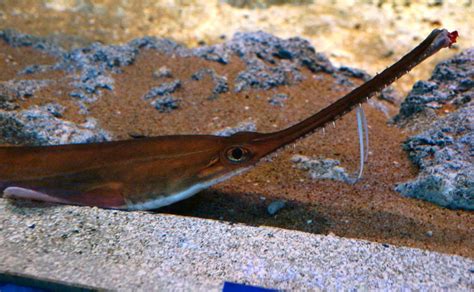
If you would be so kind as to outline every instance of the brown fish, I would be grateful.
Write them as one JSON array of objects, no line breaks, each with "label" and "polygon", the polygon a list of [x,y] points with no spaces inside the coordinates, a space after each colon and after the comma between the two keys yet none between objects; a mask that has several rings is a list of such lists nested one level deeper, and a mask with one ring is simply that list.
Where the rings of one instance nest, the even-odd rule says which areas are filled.
[{"label": "brown fish", "polygon": [[108,208],[139,210],[159,208],[187,198],[208,187],[248,170],[264,157],[334,121],[384,88],[418,64],[444,47],[448,47],[455,42],[458,35],[456,31],[450,33],[446,30],[436,29],[423,42],[397,62],[370,80],[322,110],[302,121],[286,129],[271,133],[240,132],[228,137],[208,135],[185,135],[163,136],[132,140],[87,144],[29,147],[0,147],[0,191],[4,191],[4,197],[29,199],[69,204],[96,206]]}]

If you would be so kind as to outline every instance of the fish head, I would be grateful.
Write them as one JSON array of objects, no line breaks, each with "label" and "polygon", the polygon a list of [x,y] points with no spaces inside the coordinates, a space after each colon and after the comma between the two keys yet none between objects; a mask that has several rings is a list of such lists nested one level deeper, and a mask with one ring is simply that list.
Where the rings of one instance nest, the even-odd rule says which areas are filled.
[{"label": "fish head", "polygon": [[248,167],[252,166],[259,162],[263,158],[272,153],[283,145],[283,143],[274,138],[275,134],[270,134],[251,132],[239,132],[227,138],[226,143],[224,143],[220,151],[220,162],[226,167],[232,169]]}]

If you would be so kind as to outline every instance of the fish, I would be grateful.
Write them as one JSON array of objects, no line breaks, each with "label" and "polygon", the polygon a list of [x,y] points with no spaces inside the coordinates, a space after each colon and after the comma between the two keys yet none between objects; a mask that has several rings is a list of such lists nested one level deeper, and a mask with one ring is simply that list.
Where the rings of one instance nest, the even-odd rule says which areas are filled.
[{"label": "fish", "polygon": [[[313,115],[287,128],[269,133],[249,132],[239,132],[227,137],[212,135],[169,135],[127,140],[96,143],[43,146],[0,146],[0,188],[4,198],[36,200],[63,204],[93,206],[104,208],[128,210],[147,210],[160,208],[188,198],[202,190],[249,170],[259,162],[298,140],[333,122],[363,103],[424,60],[442,49],[455,43],[458,36],[457,31],[450,32],[445,29],[435,29],[416,47],[398,61],[368,81]],[[358,124],[362,124],[358,113]]]}]

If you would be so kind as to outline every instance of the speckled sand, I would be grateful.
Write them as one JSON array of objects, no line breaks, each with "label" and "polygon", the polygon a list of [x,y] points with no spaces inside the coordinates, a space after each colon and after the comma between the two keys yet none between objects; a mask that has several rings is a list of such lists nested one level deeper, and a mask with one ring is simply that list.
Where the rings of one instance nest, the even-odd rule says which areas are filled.
[{"label": "speckled sand", "polygon": [[405,289],[431,290],[435,288],[444,288],[454,291],[473,289],[474,263],[472,259],[409,248],[402,248],[359,240],[345,239],[331,235],[325,236],[265,227],[252,227],[209,220],[143,212],[125,212],[83,207],[41,205],[29,203],[14,203],[0,198],[0,272],[15,272],[44,278],[119,290],[187,290],[218,291],[226,280],[274,288],[295,290],[312,289]]}]

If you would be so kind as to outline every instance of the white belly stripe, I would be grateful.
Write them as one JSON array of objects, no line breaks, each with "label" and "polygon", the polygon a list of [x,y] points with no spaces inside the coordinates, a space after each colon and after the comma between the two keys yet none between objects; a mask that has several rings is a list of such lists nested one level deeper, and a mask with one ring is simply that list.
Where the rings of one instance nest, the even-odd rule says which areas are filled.
[{"label": "white belly stripe", "polygon": [[127,204],[127,209],[132,210],[146,210],[155,209],[172,204],[179,201],[186,199],[192,196],[200,191],[213,185],[224,181],[234,176],[242,173],[250,169],[252,167],[245,167],[247,168],[242,168],[230,173],[225,174],[225,175],[209,181],[196,184],[187,189],[180,192],[152,199],[146,202],[134,204]]}]

